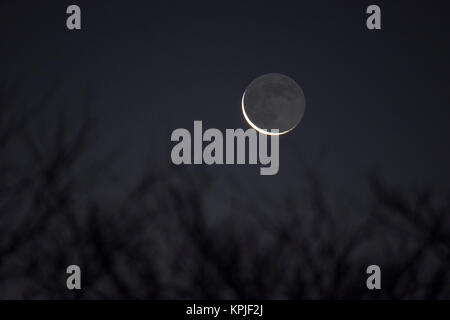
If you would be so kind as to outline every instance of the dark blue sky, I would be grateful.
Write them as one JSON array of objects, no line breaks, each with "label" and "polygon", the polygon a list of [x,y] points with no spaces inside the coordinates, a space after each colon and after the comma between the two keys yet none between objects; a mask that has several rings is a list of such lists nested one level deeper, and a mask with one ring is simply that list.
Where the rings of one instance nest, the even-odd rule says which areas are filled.
[{"label": "dark blue sky", "polygon": [[[382,9],[382,30],[373,32],[365,28],[365,10],[372,1],[208,1],[4,1],[0,2],[0,84],[23,82],[22,99],[33,101],[58,78],[58,97],[61,107],[76,111],[87,87],[92,92],[94,112],[100,117],[98,154],[125,144],[130,150],[122,157],[121,171],[133,173],[149,161],[169,161],[171,132],[180,126],[192,130],[193,120],[202,120],[205,128],[247,128],[240,109],[241,95],[251,80],[265,73],[278,72],[290,76],[301,85],[306,96],[307,108],[303,122],[291,133],[281,137],[280,173],[265,183],[288,181],[303,166],[295,155],[299,154],[333,185],[355,186],[360,184],[364,173],[371,168],[377,167],[385,178],[396,183],[420,183],[448,187],[450,155],[448,146],[450,111],[450,57],[448,7],[445,1],[375,1]],[[73,2],[82,8],[82,31],[67,31],[65,8]],[[249,173],[258,176],[259,169],[255,167]]]}]

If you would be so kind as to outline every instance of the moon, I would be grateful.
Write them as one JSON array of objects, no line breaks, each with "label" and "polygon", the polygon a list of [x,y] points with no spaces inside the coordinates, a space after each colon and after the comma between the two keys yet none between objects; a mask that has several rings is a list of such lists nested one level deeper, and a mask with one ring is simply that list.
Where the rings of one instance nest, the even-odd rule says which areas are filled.
[{"label": "moon", "polygon": [[[306,105],[304,93],[300,86],[292,79],[285,75],[277,73],[265,74],[257,78],[250,83],[244,92],[242,98],[242,111],[245,119],[249,125],[259,132],[268,135],[279,135],[287,133],[291,131],[299,124],[303,117]],[[278,134],[270,131],[274,129],[278,129]]]}]

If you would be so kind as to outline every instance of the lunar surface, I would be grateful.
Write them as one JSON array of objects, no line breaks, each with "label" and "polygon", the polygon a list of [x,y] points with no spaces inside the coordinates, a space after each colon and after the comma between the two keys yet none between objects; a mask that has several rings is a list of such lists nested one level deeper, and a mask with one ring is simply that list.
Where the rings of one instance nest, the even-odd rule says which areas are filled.
[{"label": "lunar surface", "polygon": [[[260,132],[268,135],[283,134],[293,130],[301,121],[305,111],[305,97],[302,89],[295,81],[288,76],[276,73],[272,73],[263,75],[252,81],[245,91],[242,98],[242,109],[244,117],[251,127]],[[278,133],[269,132],[274,129],[278,129]]]}]

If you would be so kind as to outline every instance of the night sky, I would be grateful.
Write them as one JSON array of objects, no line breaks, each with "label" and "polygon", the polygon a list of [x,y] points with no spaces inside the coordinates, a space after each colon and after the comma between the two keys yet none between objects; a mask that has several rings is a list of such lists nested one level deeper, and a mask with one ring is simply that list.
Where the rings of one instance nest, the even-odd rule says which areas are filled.
[{"label": "night sky", "polygon": [[449,178],[450,151],[447,146],[450,94],[448,88],[450,74],[447,7],[444,1],[414,4],[410,1],[378,2],[382,10],[382,31],[368,31],[365,25],[367,1],[348,1],[344,4],[335,1],[251,2],[235,2],[99,1],[75,1],[82,8],[82,31],[68,31],[65,26],[67,1],[48,2],[2,1],[0,9],[0,75],[2,84],[23,83],[23,99],[34,99],[54,83],[58,83],[57,95],[66,108],[78,108],[77,102],[87,90],[91,91],[94,110],[101,120],[99,151],[108,150],[124,144],[131,150],[124,156],[121,170],[129,169],[131,175],[151,157],[167,162],[170,151],[170,132],[181,127],[192,130],[193,120],[202,120],[205,128],[247,128],[240,109],[241,96],[247,85],[257,76],[272,72],[284,73],[297,81],[304,90],[307,102],[307,110],[303,121],[295,131],[281,138],[280,171],[276,178],[284,182],[300,165],[295,155],[299,154],[311,166],[319,169],[331,184],[351,186],[359,183],[367,170],[375,168],[395,183],[422,183],[445,187]]},{"label": "night sky", "polygon": [[[450,177],[450,149],[447,144],[450,134],[450,80],[449,1],[443,1],[243,1],[64,1],[36,1],[0,0],[0,89],[19,87],[14,102],[18,107],[33,104],[48,92],[52,93],[51,102],[76,120],[82,111],[87,96],[98,124],[88,158],[100,160],[112,153],[120,153],[114,165],[117,173],[131,184],[140,179],[149,167],[165,167],[177,172],[170,159],[172,130],[183,127],[193,132],[193,120],[203,120],[203,128],[249,128],[241,112],[242,94],[251,81],[265,73],[282,73],[294,79],[302,88],[306,98],[306,111],[300,124],[291,132],[280,137],[280,169],[276,176],[259,176],[260,165],[224,166],[191,166],[193,171],[200,174],[205,170],[218,181],[209,209],[220,212],[226,194],[237,194],[250,204],[261,195],[256,190],[262,189],[276,197],[282,188],[297,184],[305,171],[315,170],[334,196],[345,194],[352,199],[364,198],[369,192],[368,173],[376,172],[381,180],[406,189],[421,186],[448,192]],[[82,10],[82,31],[69,31],[66,27],[66,7],[76,3]],[[366,27],[366,8],[371,4],[380,5],[382,14],[382,30],[369,31]],[[236,188],[220,181],[224,177],[233,177]],[[108,202],[114,203],[113,195],[105,195],[101,202]],[[302,194],[299,189],[296,200],[302,202]],[[353,217],[339,219],[350,224]],[[49,117],[48,126],[56,125]]]}]

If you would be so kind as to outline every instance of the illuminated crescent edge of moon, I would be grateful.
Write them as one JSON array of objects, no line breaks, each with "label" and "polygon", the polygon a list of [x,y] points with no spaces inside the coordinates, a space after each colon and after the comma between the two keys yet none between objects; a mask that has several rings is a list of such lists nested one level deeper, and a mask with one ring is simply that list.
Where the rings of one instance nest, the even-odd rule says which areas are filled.
[{"label": "illuminated crescent edge of moon", "polygon": [[276,133],[270,132],[264,129],[258,128],[250,119],[247,115],[245,110],[244,101],[246,90],[245,90],[243,94],[242,99],[241,106],[242,104],[242,110],[244,117],[250,126],[257,131],[263,134],[272,136],[276,136],[285,134],[293,130],[295,127],[292,128],[286,131]]}]

